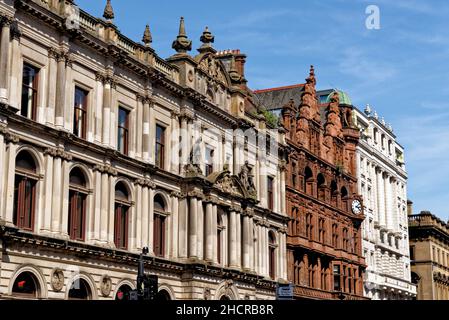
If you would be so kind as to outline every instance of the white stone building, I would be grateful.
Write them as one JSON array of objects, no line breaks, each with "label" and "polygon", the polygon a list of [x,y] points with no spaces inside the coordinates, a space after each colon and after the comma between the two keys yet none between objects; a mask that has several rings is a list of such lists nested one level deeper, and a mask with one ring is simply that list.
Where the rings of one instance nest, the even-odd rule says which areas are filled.
[{"label": "white stone building", "polygon": [[[286,254],[285,169],[275,149],[285,147],[283,131],[269,129],[263,117],[255,115],[251,95],[244,78],[244,56],[238,51],[217,52],[212,48],[213,37],[207,28],[201,38],[203,45],[196,56],[187,55],[191,48],[182,18],[178,37],[172,47],[178,52],[167,60],[161,59],[151,47],[151,32],[146,28],[142,45],[121,34],[113,23],[113,11],[108,0],[103,19],[97,19],[76,8],[72,0],[0,0],[1,31],[0,42],[0,299],[21,298],[56,299],[116,299],[135,287],[138,257],[143,247],[149,247],[150,253],[146,259],[146,271],[159,277],[159,297],[167,299],[274,299],[276,282],[286,280]],[[252,128],[259,140],[236,133],[236,129]],[[269,154],[265,149],[267,136],[274,149]]]},{"label": "white stone building", "polygon": [[363,227],[363,252],[368,266],[366,270],[364,290],[367,297],[377,300],[407,300],[416,297],[416,288],[411,281],[407,211],[407,176],[404,158],[404,149],[398,142],[391,126],[385,123],[384,119],[379,117],[377,113],[367,106],[363,113],[357,109],[354,116],[362,134],[357,153],[359,193],[363,195],[366,217]]}]

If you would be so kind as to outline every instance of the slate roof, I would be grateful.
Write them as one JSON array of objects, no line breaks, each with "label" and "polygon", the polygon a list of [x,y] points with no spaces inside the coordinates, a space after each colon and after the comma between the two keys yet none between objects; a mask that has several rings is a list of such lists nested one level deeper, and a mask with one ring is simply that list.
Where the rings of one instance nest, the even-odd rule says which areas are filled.
[{"label": "slate roof", "polygon": [[296,84],[296,85],[260,90],[253,91],[256,98],[261,105],[268,110],[277,110],[281,109],[293,99],[295,103],[295,105],[299,105],[301,102],[301,97],[304,91],[304,84]]}]

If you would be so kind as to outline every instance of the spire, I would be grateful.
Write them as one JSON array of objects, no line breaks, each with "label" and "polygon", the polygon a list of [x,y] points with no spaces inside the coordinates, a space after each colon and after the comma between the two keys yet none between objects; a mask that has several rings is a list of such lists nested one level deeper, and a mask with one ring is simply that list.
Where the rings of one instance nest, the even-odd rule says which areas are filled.
[{"label": "spire", "polygon": [[109,22],[111,22],[114,18],[114,12],[111,4],[111,0],[107,0],[107,3],[104,12],[103,17]]},{"label": "spire", "polygon": [[188,39],[186,34],[185,27],[184,19],[185,18],[181,17],[180,22],[179,33],[176,40],[173,42],[172,47],[174,49],[179,53],[186,53],[186,52],[191,50],[192,48],[192,41]]},{"label": "spire", "polygon": [[316,80],[314,67],[312,64],[310,67],[309,78],[306,79],[307,83],[309,83],[315,85],[316,85]]},{"label": "spire", "polygon": [[148,47],[150,47],[152,42],[152,37],[150,29],[148,23],[146,26],[142,40],[143,43]]}]

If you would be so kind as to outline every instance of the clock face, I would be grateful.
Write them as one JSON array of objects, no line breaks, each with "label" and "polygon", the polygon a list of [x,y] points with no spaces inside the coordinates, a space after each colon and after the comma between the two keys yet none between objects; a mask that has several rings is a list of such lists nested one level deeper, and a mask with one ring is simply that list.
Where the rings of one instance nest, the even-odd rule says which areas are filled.
[{"label": "clock face", "polygon": [[354,214],[360,214],[362,211],[362,205],[360,201],[358,200],[354,200],[352,203],[352,210]]}]

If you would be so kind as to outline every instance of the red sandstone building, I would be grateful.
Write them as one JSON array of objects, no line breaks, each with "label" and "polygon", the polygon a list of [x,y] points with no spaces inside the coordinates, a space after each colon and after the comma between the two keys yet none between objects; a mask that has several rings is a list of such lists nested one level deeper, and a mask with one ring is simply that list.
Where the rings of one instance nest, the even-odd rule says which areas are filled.
[{"label": "red sandstone building", "polygon": [[362,256],[361,224],[364,220],[363,207],[357,191],[356,168],[356,148],[359,138],[359,131],[352,126],[352,105],[344,104],[347,100],[343,93],[335,92],[325,104],[319,104],[316,93],[316,81],[313,66],[306,84],[265,90],[255,92],[262,105],[273,111],[280,111],[289,150],[288,154],[287,185],[287,211],[290,216],[287,245],[288,253],[288,279],[296,286],[294,291],[296,299],[363,299],[363,274],[366,262]]}]

